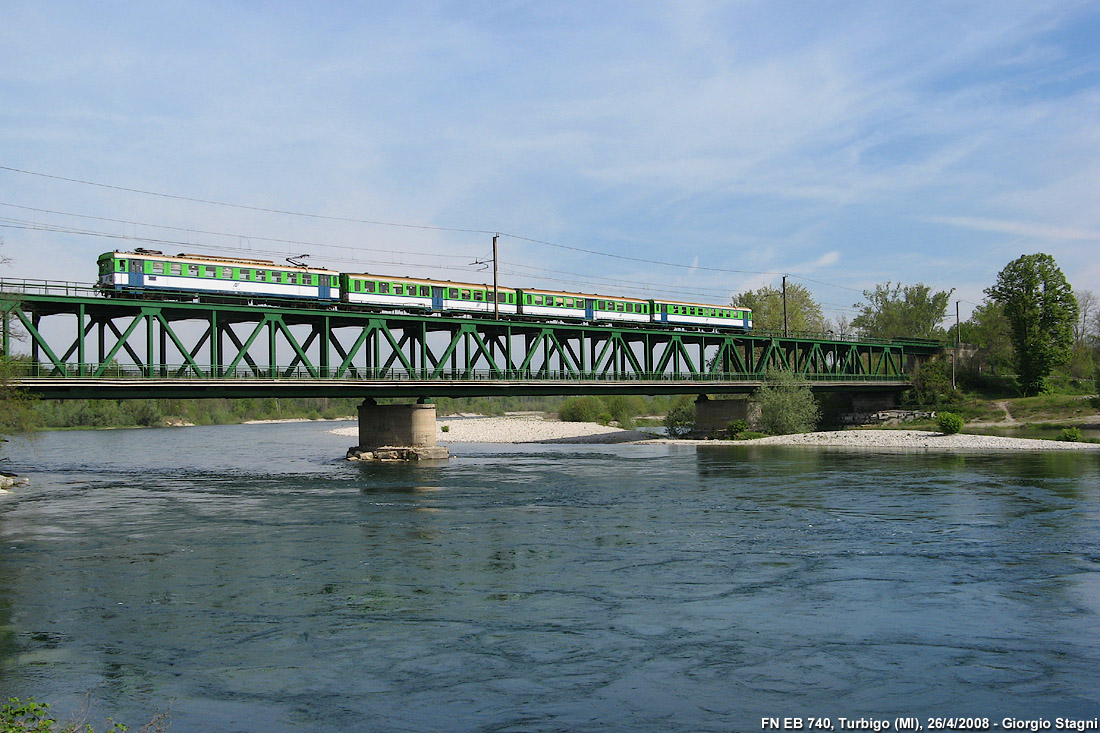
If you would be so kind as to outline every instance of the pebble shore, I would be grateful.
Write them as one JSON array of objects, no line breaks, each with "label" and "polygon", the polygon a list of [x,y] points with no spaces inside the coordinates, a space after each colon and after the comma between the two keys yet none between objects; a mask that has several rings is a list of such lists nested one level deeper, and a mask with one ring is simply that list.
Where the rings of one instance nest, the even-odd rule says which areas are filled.
[{"label": "pebble shore", "polygon": [[[638,431],[627,430],[590,423],[562,422],[531,415],[499,417],[474,417],[440,418],[437,422],[437,442],[441,445],[460,443],[536,443],[597,444],[632,443],[694,445],[718,445],[723,441],[699,440],[673,440]],[[944,435],[936,432],[905,430],[845,430],[769,437],[733,443],[737,445],[795,445],[867,449],[969,451],[1033,450],[1100,450],[1100,444],[1066,442],[966,434]],[[336,429],[330,432],[351,437],[358,437],[357,427]]]}]

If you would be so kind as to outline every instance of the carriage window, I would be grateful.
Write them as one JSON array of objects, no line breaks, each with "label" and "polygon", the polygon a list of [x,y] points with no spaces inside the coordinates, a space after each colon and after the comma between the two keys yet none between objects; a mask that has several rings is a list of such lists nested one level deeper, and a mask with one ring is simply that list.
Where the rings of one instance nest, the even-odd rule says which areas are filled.
[{"label": "carriage window", "polygon": [[431,294],[429,286],[419,286],[419,295],[422,297],[430,297]]},{"label": "carriage window", "polygon": [[509,303],[509,294],[505,293],[497,293],[497,303]]},{"label": "carriage window", "polygon": [[560,297],[558,297],[555,302],[556,306],[561,307],[564,305],[564,299]]},{"label": "carriage window", "polygon": [[179,263],[170,263],[169,271],[171,275],[182,275],[182,265]]},{"label": "carriage window", "polygon": [[398,295],[404,295],[404,286],[401,284],[394,284],[393,289],[393,294]]},{"label": "carriage window", "polygon": [[451,288],[448,292],[448,297],[451,299],[456,299],[459,297],[459,293],[457,289]]},{"label": "carriage window", "polygon": [[[542,296],[540,295],[535,295],[534,298],[534,304],[537,305],[542,305]],[[532,296],[530,296],[529,294],[528,299],[529,303]]]},{"label": "carriage window", "polygon": [[390,284],[382,282],[378,284],[378,292],[381,294],[388,294],[390,291]]},{"label": "carriage window", "polygon": [[478,301],[484,301],[484,293],[481,291],[473,291],[473,300]]},{"label": "carriage window", "polygon": [[154,274],[163,274],[164,268],[164,263],[160,262],[151,262],[151,272]]},{"label": "carriage window", "polygon": [[461,299],[464,300],[470,300],[471,298],[471,291],[469,290],[462,290],[461,293]]}]

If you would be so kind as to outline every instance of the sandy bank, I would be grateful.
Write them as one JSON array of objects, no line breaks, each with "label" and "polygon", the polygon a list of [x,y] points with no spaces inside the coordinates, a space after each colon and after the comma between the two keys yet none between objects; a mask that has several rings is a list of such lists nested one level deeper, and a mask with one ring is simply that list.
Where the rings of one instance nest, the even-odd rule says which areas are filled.
[{"label": "sandy bank", "polygon": [[[655,437],[648,433],[586,423],[564,422],[525,415],[524,416],[440,418],[437,422],[437,442],[442,445],[461,443],[550,443],[589,444],[634,443],[696,445],[793,445],[868,449],[968,451],[1035,450],[1100,450],[1100,444],[1078,443],[967,434],[945,435],[936,432],[905,430],[851,430],[777,436],[738,442],[678,440]],[[357,427],[335,429],[331,432],[353,438],[357,436]]]},{"label": "sandy bank", "polygon": [[[441,445],[460,443],[626,443],[646,440],[654,436],[643,432],[627,430],[590,423],[562,422],[532,415],[501,417],[477,417],[439,418],[437,422],[437,442]],[[336,429],[330,432],[357,438],[357,427]]]}]

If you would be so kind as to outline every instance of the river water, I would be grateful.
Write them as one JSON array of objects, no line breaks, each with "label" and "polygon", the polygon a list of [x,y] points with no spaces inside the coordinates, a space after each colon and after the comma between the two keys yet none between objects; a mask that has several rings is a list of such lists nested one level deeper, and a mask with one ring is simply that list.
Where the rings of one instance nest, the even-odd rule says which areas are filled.
[{"label": "river water", "polygon": [[340,460],[349,440],[326,432],[333,424],[288,424],[50,433],[6,444],[11,470],[32,476],[34,483],[0,499],[0,694],[49,701],[62,716],[89,699],[94,720],[110,715],[136,728],[169,705],[173,731],[470,730],[759,731],[765,717],[818,716],[877,719],[972,715],[1091,719],[1100,714],[1100,457],[1090,453],[942,454],[730,446],[455,445],[450,461],[416,465],[365,465]]}]

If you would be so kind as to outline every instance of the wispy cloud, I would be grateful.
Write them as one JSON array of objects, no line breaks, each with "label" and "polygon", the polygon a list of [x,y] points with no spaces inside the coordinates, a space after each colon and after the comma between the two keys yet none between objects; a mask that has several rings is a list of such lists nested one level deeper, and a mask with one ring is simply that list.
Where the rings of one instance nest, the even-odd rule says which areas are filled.
[{"label": "wispy cloud", "polygon": [[1100,230],[1091,230],[1062,227],[1026,222],[993,219],[978,217],[946,216],[942,217],[928,217],[926,221],[972,230],[1003,233],[1029,238],[1089,241],[1100,241]]}]

